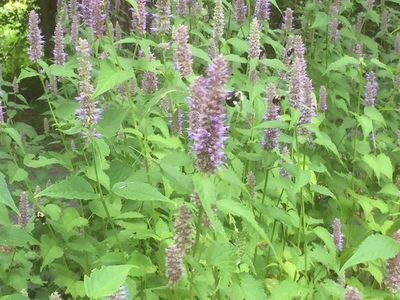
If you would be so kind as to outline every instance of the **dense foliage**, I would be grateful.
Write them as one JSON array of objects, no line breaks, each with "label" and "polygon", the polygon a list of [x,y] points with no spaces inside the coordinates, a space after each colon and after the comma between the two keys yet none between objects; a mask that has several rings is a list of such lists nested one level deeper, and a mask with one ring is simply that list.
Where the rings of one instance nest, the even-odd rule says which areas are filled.
[{"label": "dense foliage", "polygon": [[[40,16],[34,11],[29,12],[29,47],[24,54],[32,61],[12,83],[0,78],[1,99],[0,131],[0,238],[0,299],[207,299],[384,299],[398,296],[400,260],[399,151],[400,45],[398,0],[375,3],[371,1],[304,1],[291,8],[279,6],[275,1],[169,0],[126,0],[133,7],[128,11],[121,10],[118,2],[86,1],[58,1],[57,25],[54,36],[54,57],[48,60],[43,57],[43,37],[39,28]],[[46,111],[40,116],[29,116],[31,106],[19,92],[30,78],[38,78],[45,93],[35,101],[46,105]]]}]

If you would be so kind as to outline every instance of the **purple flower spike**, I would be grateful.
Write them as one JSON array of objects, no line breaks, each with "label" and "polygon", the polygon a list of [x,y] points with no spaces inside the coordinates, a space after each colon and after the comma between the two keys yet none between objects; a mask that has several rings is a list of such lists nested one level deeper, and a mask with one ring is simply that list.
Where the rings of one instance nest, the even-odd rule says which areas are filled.
[{"label": "purple flower spike", "polygon": [[63,29],[61,24],[57,22],[56,26],[54,36],[53,35],[55,46],[53,52],[55,63],[57,65],[64,65],[65,61],[65,57],[66,55],[64,51],[63,36]]},{"label": "purple flower spike", "polygon": [[178,71],[182,77],[186,77],[191,74],[192,58],[188,41],[189,35],[188,37],[187,27],[184,25],[179,25],[174,34],[174,38],[176,42],[177,46],[176,50],[173,57],[174,59],[175,67]]},{"label": "purple flower spike", "polygon": [[[399,288],[400,284],[400,253],[395,256],[395,257],[391,258],[386,261],[386,274],[383,282],[390,292],[394,294],[396,294]],[[400,243],[400,230],[397,230],[393,235],[393,237],[396,241]]]},{"label": "purple flower spike", "polygon": [[378,84],[376,81],[375,77],[376,77],[374,72],[372,71],[366,75],[367,84],[366,82],[365,88],[365,92],[364,101],[366,106],[374,106],[375,101],[377,93]]},{"label": "purple flower spike", "polygon": [[333,232],[332,237],[334,241],[335,247],[337,252],[341,252],[343,248],[343,240],[344,236],[341,232],[341,224],[340,219],[337,218],[333,220],[332,226]]},{"label": "purple flower spike", "polygon": [[224,87],[227,81],[227,63],[222,55],[215,58],[208,68],[208,78],[197,77],[191,87],[191,91],[189,101],[190,106],[189,119],[190,126],[189,131],[189,136],[193,142],[192,149],[195,155],[195,166],[198,171],[204,174],[213,174],[221,164],[224,157],[223,145],[226,138],[225,135],[226,130],[225,119],[226,118],[224,101],[226,94]]},{"label": "purple flower spike", "polygon": [[34,62],[38,61],[42,56],[43,54],[43,46],[44,42],[38,24],[38,15],[33,9],[30,13],[29,18],[29,29],[28,38],[30,45],[28,51],[29,56],[31,61]]},{"label": "purple flower spike", "polygon": [[258,19],[256,20],[258,20],[261,25],[263,21],[268,19],[269,18],[270,10],[270,4],[269,0],[256,0],[254,12],[253,17]]},{"label": "purple flower spike", "polygon": [[240,25],[243,25],[246,17],[247,11],[247,7],[244,0],[236,0],[234,3],[234,8],[233,6],[234,12],[234,18],[236,22]]}]

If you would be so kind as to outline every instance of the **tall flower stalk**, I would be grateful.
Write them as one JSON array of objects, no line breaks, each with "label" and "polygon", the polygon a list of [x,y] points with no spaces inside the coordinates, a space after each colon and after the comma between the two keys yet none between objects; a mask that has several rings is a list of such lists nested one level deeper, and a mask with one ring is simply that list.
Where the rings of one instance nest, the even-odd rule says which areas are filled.
[{"label": "tall flower stalk", "polygon": [[225,118],[226,120],[226,108],[224,104],[224,99],[226,95],[225,86],[227,79],[227,63],[222,55],[215,58],[208,68],[208,78],[197,77],[191,87],[189,101],[190,108],[189,117],[189,136],[193,143],[192,150],[195,156],[195,167],[200,173],[207,174],[213,174],[221,164],[225,155],[223,150],[226,131]]},{"label": "tall flower stalk", "polygon": [[29,57],[32,62],[35,62],[42,58],[43,52],[43,45],[44,43],[43,38],[38,25],[38,15],[33,9],[30,13],[29,18],[29,34],[28,32],[29,47],[28,51]]},{"label": "tall flower stalk", "polygon": [[100,137],[100,134],[97,133],[94,125],[99,121],[101,112],[100,108],[96,108],[97,102],[93,101],[92,97],[94,89],[90,81],[91,79],[90,72],[92,67],[89,61],[90,53],[89,55],[90,48],[87,40],[83,39],[79,39],[77,48],[79,65],[78,69],[78,73],[80,77],[79,88],[79,96],[75,98],[79,102],[80,108],[76,110],[77,117],[81,122],[83,126],[89,130],[91,136]]}]

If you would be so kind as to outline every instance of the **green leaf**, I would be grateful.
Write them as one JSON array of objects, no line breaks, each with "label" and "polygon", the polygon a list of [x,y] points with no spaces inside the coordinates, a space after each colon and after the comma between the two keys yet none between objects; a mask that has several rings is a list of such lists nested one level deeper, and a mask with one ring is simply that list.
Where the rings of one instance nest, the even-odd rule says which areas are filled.
[{"label": "green leaf", "polygon": [[13,198],[12,198],[6,182],[4,174],[0,172],[0,203],[2,203],[6,205],[14,211],[19,215],[19,212],[17,207],[14,202]]},{"label": "green leaf", "polygon": [[240,55],[233,54],[229,54],[225,56],[226,61],[230,62],[234,62],[242,64],[247,62],[248,61],[244,58],[239,56]]},{"label": "green leaf", "polygon": [[116,135],[116,134],[119,130],[122,123],[130,109],[129,107],[120,107],[118,108],[108,109],[103,112],[102,114],[102,118],[99,120],[98,125],[98,132],[103,136],[109,138],[110,138]]},{"label": "green leaf", "polygon": [[185,194],[190,194],[193,189],[193,185],[191,177],[179,171],[177,167],[169,166],[171,165],[161,163],[160,165],[162,174],[164,175],[169,182],[170,183],[172,188],[178,193]]},{"label": "green leaf", "polygon": [[364,240],[354,253],[344,264],[341,269],[339,273],[343,272],[348,268],[356,265],[362,263],[370,262],[379,259],[386,260],[395,256],[400,252],[400,243],[390,237],[385,236],[376,234],[368,237]]},{"label": "green leaf", "polygon": [[387,195],[398,197],[400,196],[400,194],[399,190],[396,185],[392,183],[387,183],[379,192],[378,190],[378,194],[382,194]]},{"label": "green leaf", "polygon": [[8,128],[3,128],[2,131],[8,134],[17,144],[23,152],[25,155],[25,151],[24,148],[22,144],[21,137],[18,131],[17,132],[14,128],[10,128],[10,127]]},{"label": "green leaf", "polygon": [[95,98],[109,90],[115,86],[124,82],[128,80],[134,76],[133,72],[122,70],[118,68],[109,60],[104,60],[100,67],[100,74],[97,83],[96,89],[92,97]]},{"label": "green leaf", "polygon": [[281,60],[275,59],[264,59],[260,60],[260,63],[264,65],[269,68],[280,70],[285,70],[287,69],[285,65],[283,64]]},{"label": "green leaf", "polygon": [[295,179],[294,193],[297,193],[303,187],[309,183],[311,178],[311,172],[308,170],[303,170],[296,174]]},{"label": "green leaf", "polygon": [[241,287],[244,292],[246,296],[246,299],[266,299],[268,298],[260,281],[257,280],[252,276],[248,273],[240,273],[240,275]]},{"label": "green leaf", "polygon": [[311,185],[311,190],[316,192],[322,195],[330,196],[331,198],[336,199],[336,197],[327,187],[319,185]]},{"label": "green leaf", "polygon": [[93,270],[90,276],[84,275],[84,285],[86,294],[89,298],[94,299],[98,299],[102,297],[106,297],[111,295],[118,290],[121,285],[123,285],[131,268],[135,266],[129,265],[121,265],[117,266],[103,266],[100,270],[96,269]]},{"label": "green leaf", "polygon": [[153,264],[149,256],[147,256],[137,251],[134,251],[130,254],[130,258],[127,264],[132,263],[135,265],[135,268],[130,271],[130,275],[135,276],[143,276],[147,274],[151,274],[156,272],[157,271],[157,267]]},{"label": "green leaf", "polygon": [[210,63],[211,63],[211,59],[209,57],[208,53],[205,51],[199,48],[195,47],[191,45],[190,46],[190,50],[193,56],[204,60],[205,62]]},{"label": "green leaf", "polygon": [[217,206],[219,210],[225,213],[230,214],[241,217],[245,220],[250,223],[250,224],[260,235],[268,244],[272,251],[276,254],[276,252],[268,236],[266,235],[264,230],[260,227],[255,219],[252,211],[247,207],[230,199],[224,200],[217,201]]},{"label": "green leaf", "polygon": [[380,169],[381,169],[378,161],[376,157],[372,155],[368,154],[363,156],[362,159],[374,172],[376,177],[377,177],[379,183],[380,179]]},{"label": "green leaf", "polygon": [[195,188],[195,190],[198,194],[203,208],[207,216],[214,228],[215,228],[215,218],[214,214],[212,210],[212,204],[215,204],[216,195],[216,191],[213,182],[210,177],[199,174],[194,174],[192,178]]},{"label": "green leaf", "polygon": [[64,163],[58,160],[59,159],[51,158],[49,159],[43,156],[35,157],[35,155],[31,153],[28,153],[24,158],[24,163],[27,167],[36,168],[37,168],[49,165],[58,164],[62,164]]},{"label": "green leaf", "polygon": [[314,21],[310,28],[316,28],[323,27],[327,26],[330,22],[330,19],[325,13],[321,12],[317,12],[316,16],[315,17]]},{"label": "green leaf", "polygon": [[336,250],[333,239],[330,233],[327,229],[323,227],[318,226],[313,229],[313,232],[322,240],[329,251],[329,253],[336,255]]},{"label": "green leaf", "polygon": [[170,148],[174,149],[181,148],[182,150],[183,146],[181,140],[177,137],[163,138],[162,136],[158,135],[149,135],[148,137],[148,141],[149,141],[161,148]]},{"label": "green leaf", "polygon": [[[236,53],[240,55],[248,51],[248,44],[244,39],[236,37],[234,37],[229,39],[228,38],[227,42],[232,45],[233,49],[234,49],[233,53]],[[246,61],[245,59],[244,64]],[[238,60],[237,62],[239,62]]]},{"label": "green leaf", "polygon": [[369,117],[370,119],[379,123],[383,126],[386,127],[386,122],[383,116],[375,107],[367,106],[364,109],[364,111],[365,115]]},{"label": "green leaf", "polygon": [[50,236],[44,235],[42,238],[40,246],[40,252],[43,259],[43,261],[40,270],[42,272],[43,268],[51,263],[55,260],[63,256],[64,252],[63,251],[60,247],[56,245],[56,240],[49,237]]},{"label": "green leaf", "polygon": [[326,70],[322,75],[322,76],[329,72],[333,70],[339,70],[343,72],[345,72],[346,68],[345,67],[349,65],[351,65],[348,67],[352,68],[359,64],[359,61],[356,59],[352,57],[344,55],[344,56],[332,63],[328,65],[327,69]]},{"label": "green leaf", "polygon": [[76,176],[70,176],[63,180],[53,184],[35,196],[38,197],[46,196],[54,198],[74,199],[89,200],[96,199],[98,198],[89,182],[87,182],[84,178]]},{"label": "green leaf", "polygon": [[269,298],[267,299],[271,300],[292,299],[294,299],[298,297],[298,292],[299,288],[296,282],[288,279],[280,282],[276,285],[274,286],[271,294]]},{"label": "green leaf", "polygon": [[8,166],[8,171],[9,179],[11,184],[15,182],[19,182],[25,180],[27,177],[28,179],[28,172],[14,164],[15,163],[10,162]]},{"label": "green leaf", "polygon": [[383,174],[390,180],[392,179],[394,169],[391,161],[390,158],[383,153],[380,153],[376,158],[377,161],[380,167],[380,173]]},{"label": "green leaf", "polygon": [[18,227],[9,227],[1,226],[0,229],[0,244],[3,245],[12,245],[18,247],[27,247],[27,245],[38,245],[40,241],[38,241],[32,237],[31,233],[29,232],[25,229]]},{"label": "green leaf", "polygon": [[157,201],[172,202],[172,201],[160,193],[157,189],[150,185],[146,183],[140,182],[132,182],[126,181],[124,182],[119,182],[113,185],[112,190],[115,194],[119,196],[129,200],[146,201]]}]

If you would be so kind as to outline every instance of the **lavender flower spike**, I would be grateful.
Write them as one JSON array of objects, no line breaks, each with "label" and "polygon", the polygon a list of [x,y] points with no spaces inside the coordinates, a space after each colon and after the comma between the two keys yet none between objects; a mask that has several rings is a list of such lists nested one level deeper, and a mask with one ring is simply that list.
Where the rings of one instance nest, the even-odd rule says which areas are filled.
[{"label": "lavender flower spike", "polygon": [[[221,55],[215,58],[208,68],[208,78],[205,80],[199,79],[191,86],[190,113],[190,129],[189,136],[193,142],[192,149],[195,155],[195,166],[198,171],[204,174],[213,174],[221,164],[225,154],[223,150],[224,145],[226,128],[225,121],[226,115],[224,101],[226,94],[224,87],[227,81],[227,63],[224,57]],[[198,92],[206,97],[199,99],[197,95]]]},{"label": "lavender flower spike", "polygon": [[[280,119],[279,112],[279,106],[274,104],[273,100],[276,96],[276,89],[274,83],[268,83],[268,90],[267,107],[265,115],[263,119],[266,121],[278,120]],[[268,150],[272,150],[278,146],[279,130],[278,128],[269,128],[264,130],[264,138],[261,142],[263,149]]]},{"label": "lavender flower spike", "polygon": [[[386,274],[383,282],[390,292],[394,294],[396,294],[399,289],[400,285],[400,253],[395,256],[395,257],[391,258],[386,261]],[[393,237],[396,241],[400,243],[400,230],[397,230],[393,235]]]},{"label": "lavender flower spike", "polygon": [[264,20],[268,19],[270,13],[270,9],[269,8],[270,4],[269,0],[256,0],[254,12],[253,17],[257,18],[261,25]]},{"label": "lavender flower spike", "polygon": [[65,57],[66,55],[64,51],[63,36],[63,29],[61,23],[57,23],[55,28],[54,37],[53,35],[55,46],[53,52],[55,63],[57,65],[64,65],[65,61]]},{"label": "lavender flower spike", "polygon": [[190,236],[193,230],[191,223],[191,214],[189,208],[184,204],[179,208],[179,212],[176,215],[176,219],[174,224],[175,228],[176,234],[174,238],[177,248],[181,250],[181,255],[183,256],[191,246],[193,242]]},{"label": "lavender flower spike", "polygon": [[173,244],[165,250],[167,255],[166,260],[166,276],[169,280],[168,285],[169,287],[173,287],[176,283],[178,283],[183,275],[184,268],[183,267],[183,263],[180,251],[176,244]]},{"label": "lavender flower spike", "polygon": [[250,58],[259,58],[261,52],[260,33],[259,24],[257,18],[256,19],[255,17],[250,26],[250,32],[248,44],[249,44],[249,48],[248,52]]},{"label": "lavender flower spike", "polygon": [[332,226],[333,232],[332,237],[334,241],[335,247],[337,252],[341,252],[343,248],[343,239],[344,235],[341,232],[341,224],[340,219],[336,218],[333,221]]},{"label": "lavender flower spike", "polygon": [[233,6],[234,12],[234,18],[236,22],[240,25],[243,25],[246,17],[247,11],[247,7],[245,4],[244,0],[236,0],[234,3],[234,8]]},{"label": "lavender flower spike", "polygon": [[79,39],[77,48],[79,65],[78,72],[80,77],[79,88],[79,96],[75,99],[79,101],[80,108],[76,110],[77,118],[81,121],[83,126],[91,130],[92,135],[96,137],[100,137],[100,135],[96,133],[95,129],[93,127],[100,119],[101,110],[95,107],[98,102],[92,101],[92,97],[94,89],[90,81],[91,78],[90,73],[92,67],[89,61],[89,53],[90,49],[89,48],[88,41],[83,39]]},{"label": "lavender flower spike", "polygon": [[213,36],[216,40],[217,39],[223,35],[224,23],[224,13],[223,9],[222,0],[215,0],[215,6],[213,20],[214,18],[214,31]]},{"label": "lavender flower spike", "polygon": [[132,23],[131,21],[132,27],[133,29],[137,29],[140,34],[145,34],[146,32],[146,19],[147,15],[146,6],[145,0],[138,0],[136,1],[138,10],[138,15],[136,12],[133,7],[132,9],[131,7]]},{"label": "lavender flower spike", "polygon": [[26,192],[22,192],[20,196],[19,208],[20,214],[20,215],[18,219],[18,223],[22,228],[26,228],[27,225],[30,219],[29,214],[29,207],[28,196]]},{"label": "lavender flower spike", "polygon": [[156,27],[155,32],[159,34],[166,34],[169,32],[170,28],[170,22],[171,8],[171,4],[170,0],[158,0],[156,4],[156,19],[155,17],[156,23]]},{"label": "lavender flower spike", "polygon": [[33,9],[30,13],[29,18],[29,31],[28,38],[30,45],[28,51],[29,57],[32,62],[36,62],[37,61],[42,57],[43,53],[43,44],[44,44],[43,40],[38,24],[38,15]]},{"label": "lavender flower spike", "polygon": [[189,35],[188,37],[187,27],[184,25],[179,25],[174,33],[174,38],[176,42],[177,46],[176,50],[173,57],[175,66],[179,73],[183,77],[188,77],[191,73],[192,58],[188,41]]},{"label": "lavender flower spike", "polygon": [[375,100],[377,93],[378,84],[376,81],[375,77],[375,73],[372,71],[366,75],[367,84],[366,82],[365,89],[365,99],[364,97],[365,105],[368,106],[374,106]]}]

